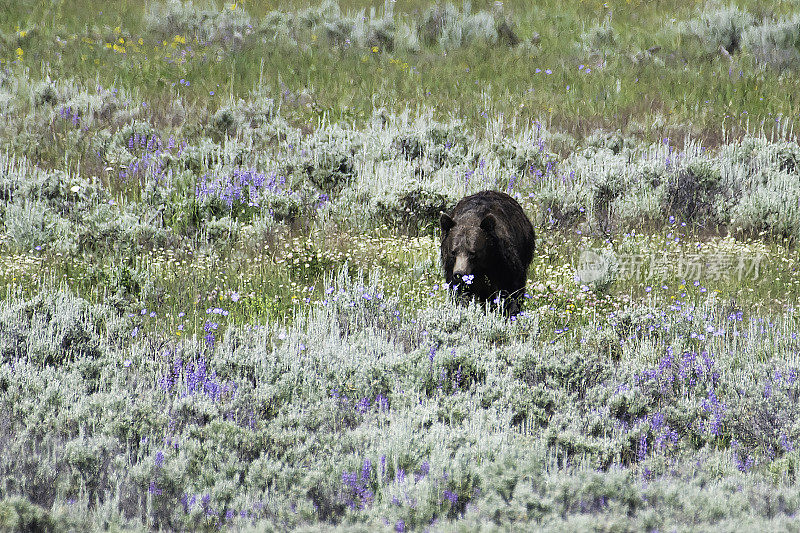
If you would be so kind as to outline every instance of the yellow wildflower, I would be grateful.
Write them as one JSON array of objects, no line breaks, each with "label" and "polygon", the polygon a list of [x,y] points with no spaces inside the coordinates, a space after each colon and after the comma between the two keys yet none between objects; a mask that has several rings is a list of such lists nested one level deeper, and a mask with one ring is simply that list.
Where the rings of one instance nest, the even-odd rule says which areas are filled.
[{"label": "yellow wildflower", "polygon": [[18,58],[22,58],[24,51],[20,48],[18,47],[16,50],[16,54]]}]

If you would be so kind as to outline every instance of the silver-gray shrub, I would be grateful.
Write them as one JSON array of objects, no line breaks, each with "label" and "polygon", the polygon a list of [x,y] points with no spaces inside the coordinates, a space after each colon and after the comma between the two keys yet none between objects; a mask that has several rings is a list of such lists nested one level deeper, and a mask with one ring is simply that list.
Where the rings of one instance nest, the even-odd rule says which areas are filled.
[{"label": "silver-gray shrub", "polygon": [[487,187],[489,176],[494,177],[489,167],[481,179],[467,180],[470,159],[473,155],[471,137],[461,132],[458,122],[445,124],[434,121],[428,114],[412,119],[407,114],[389,115],[377,113],[364,131],[359,131],[341,127],[324,125],[314,134],[309,136],[290,152],[288,161],[293,175],[306,181],[320,192],[329,196],[330,202],[325,204],[325,215],[343,221],[356,216],[362,225],[391,221],[405,225],[415,220],[428,225],[438,214],[438,210],[451,205],[467,190],[479,190]]},{"label": "silver-gray shrub", "polygon": [[[800,505],[790,491],[799,433],[792,422],[800,412],[800,387],[790,315],[773,317],[775,326],[726,315],[713,303],[684,310],[632,309],[601,317],[588,328],[553,338],[536,311],[511,321],[493,312],[446,302],[409,313],[396,306],[394,295],[403,288],[382,285],[379,275],[350,277],[345,269],[328,283],[327,300],[291,321],[231,326],[214,338],[167,339],[125,320],[117,325],[114,315],[65,294],[30,300],[12,298],[0,309],[0,326],[17,338],[0,364],[0,477],[0,498],[18,493],[49,510],[74,497],[90,518],[114,509],[110,522],[123,526],[196,528],[209,519],[226,526],[285,523],[292,527],[403,522],[409,528],[495,522],[512,527],[548,523],[581,524],[587,514],[607,522],[668,529],[689,515],[699,529],[718,525],[720,517],[704,514],[707,499],[733,493],[725,483],[741,484],[744,496],[719,512],[758,524],[787,519]],[[733,341],[746,353],[762,350],[762,364],[726,354]],[[107,506],[101,511],[89,506],[90,495]],[[27,349],[28,339],[39,339],[36,351]],[[691,485],[694,500],[679,496]]]},{"label": "silver-gray shrub", "polygon": [[374,197],[373,201],[376,205],[376,213],[381,215],[391,226],[414,230],[438,226],[439,217],[441,212],[450,210],[458,200],[455,196],[442,193],[438,188],[423,180],[409,179],[398,189],[383,191]]},{"label": "silver-gray shrub", "polygon": [[98,125],[114,124],[120,126],[136,116],[135,111],[132,115],[123,111],[132,107],[130,101],[126,98],[125,93],[98,85],[93,92],[85,88],[76,88],[73,94],[53,106],[52,117],[54,121],[60,120],[64,122],[68,121],[86,128]]},{"label": "silver-gray shrub", "polygon": [[800,15],[794,15],[791,17],[772,22],[765,21],[761,24],[749,27],[744,33],[742,38],[743,46],[755,59],[757,63],[765,67],[770,67],[779,69],[800,67],[800,53],[797,48],[797,44],[800,37]]},{"label": "silver-gray shrub", "polygon": [[800,171],[800,147],[794,142],[778,140],[769,140],[765,136],[755,135],[747,135],[742,138],[720,147],[718,155],[721,163],[729,165],[733,168],[740,169],[744,174],[742,183],[746,186],[752,177],[764,169],[770,169],[794,173]]},{"label": "silver-gray shrub", "polygon": [[56,170],[52,171],[34,168],[26,175],[20,175],[16,173],[10,173],[3,181],[8,184],[8,190],[12,199],[21,200],[25,199],[44,202],[49,208],[61,215],[74,221],[80,219],[81,213],[96,203],[109,200],[109,194],[97,179],[87,179],[79,175]]},{"label": "silver-gray shrub", "polygon": [[[380,17],[374,8],[370,8],[369,13],[364,9],[345,18],[348,22],[339,22],[339,26],[347,25],[350,29],[349,34],[350,40],[345,39],[344,48],[351,46],[391,52],[395,49],[395,33],[396,27],[392,5],[387,2],[383,13]],[[334,36],[335,42],[340,40],[341,36]]]},{"label": "silver-gray shrub", "polygon": [[781,175],[796,176],[800,151],[795,143],[783,141],[770,141],[762,136],[747,136],[740,140],[723,146],[715,152],[704,150],[698,143],[687,143],[681,150],[662,142],[648,145],[618,143],[609,136],[611,150],[593,141],[582,151],[576,151],[552,167],[556,170],[532,181],[530,176],[518,182],[520,191],[528,192],[538,200],[540,221],[544,224],[571,227],[585,223],[590,231],[630,224],[660,226],[670,215],[685,221],[694,221],[707,226],[730,225],[735,217],[737,226],[748,227],[747,234],[759,233],[767,228],[762,224],[754,225],[761,215],[768,216],[776,230],[775,236],[782,236],[795,227],[793,206],[797,201],[797,192],[777,178]]},{"label": "silver-gray shrub", "polygon": [[121,252],[176,245],[181,239],[162,226],[163,222],[159,217],[164,214],[156,210],[141,206],[137,209],[133,207],[125,206],[121,208],[105,204],[98,204],[85,214],[80,227],[79,238],[81,249],[88,250],[114,249]]},{"label": "silver-gray shrub", "polygon": [[429,46],[437,45],[446,50],[478,43],[486,45],[495,45],[501,40],[498,31],[499,25],[504,24],[503,44],[515,44],[518,40],[507,20],[498,12],[481,11],[471,15],[471,5],[467,1],[461,11],[451,3],[438,3],[428,8],[422,15],[417,24],[417,29],[421,42]]},{"label": "silver-gray shrub", "polygon": [[352,182],[357,176],[357,170],[356,159],[362,150],[364,133],[352,128],[346,128],[337,124],[333,124],[319,128],[311,135],[303,139],[300,145],[294,149],[288,164],[294,167],[293,171],[306,179],[324,194],[334,194]]},{"label": "silver-gray shrub", "polygon": [[615,45],[617,40],[617,33],[612,26],[610,18],[606,18],[600,23],[594,25],[586,30],[581,36],[581,43],[585,50],[590,52],[607,51]]},{"label": "silver-gray shrub", "polygon": [[758,237],[766,235],[778,239],[786,238],[793,242],[800,238],[800,184],[798,184],[797,175],[774,170],[763,170],[757,181],[731,209],[731,227],[737,232],[750,237]]},{"label": "silver-gray shrub", "polygon": [[665,213],[670,213],[678,216],[681,220],[695,222],[702,220],[705,224],[713,224],[716,220],[716,208],[719,198],[722,193],[721,184],[721,174],[712,161],[699,158],[680,166],[667,178],[666,187],[663,199],[663,209]]},{"label": "silver-gray shrub", "polygon": [[20,196],[6,207],[3,219],[5,232],[18,250],[51,249],[62,253],[72,251],[75,244],[72,238],[73,232],[67,220],[62,217],[43,201],[39,200],[30,200]]},{"label": "silver-gray shrub", "polygon": [[27,75],[20,75],[8,89],[6,105],[15,112],[8,115],[11,120],[4,123],[4,127],[15,126],[18,132],[26,135],[41,134],[41,130],[49,131],[54,128],[63,132],[69,138],[70,150],[79,148],[75,138],[81,139],[90,128],[99,128],[109,127],[116,129],[140,117],[142,110],[141,102],[135,100],[125,88],[118,89],[93,83],[88,85],[70,78],[46,76],[43,80],[32,81]]},{"label": "silver-gray shrub", "polygon": [[625,193],[614,199],[610,204],[614,219],[618,220],[621,227],[659,227],[663,222],[667,179],[670,171],[662,161],[652,160],[641,162],[634,171],[634,176]]},{"label": "silver-gray shrub", "polygon": [[299,44],[304,47],[318,36],[323,37],[332,45],[340,48],[357,47],[391,51],[396,49],[417,52],[423,46],[438,46],[444,49],[452,49],[477,43],[492,45],[499,43],[509,46],[515,46],[520,42],[513,20],[503,14],[501,10],[472,12],[469,1],[460,10],[451,3],[438,3],[428,8],[418,17],[395,15],[392,2],[385,2],[381,13],[374,8],[353,13],[343,13],[335,0],[329,0],[316,7],[311,7],[294,14],[277,11],[267,14],[258,29],[267,39],[277,42]]},{"label": "silver-gray shrub", "polygon": [[228,4],[219,11],[213,3],[206,4],[207,7],[196,7],[192,1],[169,0],[164,3],[150,3],[145,14],[145,22],[149,30],[165,40],[171,40],[177,35],[190,39],[196,39],[202,43],[210,42],[235,46],[241,46],[246,36],[254,32],[249,15],[244,9],[230,9]]},{"label": "silver-gray shrub", "polygon": [[721,48],[731,54],[741,50],[744,34],[754,23],[753,15],[733,5],[725,6],[719,6],[715,4],[708,4],[700,11],[695,18],[685,22],[680,29],[680,33],[686,38],[696,41],[705,53],[715,53]]},{"label": "silver-gray shrub", "polygon": [[61,102],[63,102],[73,93],[74,87],[60,83],[55,80],[51,80],[49,76],[33,84],[30,88],[30,100],[34,108],[47,105],[51,106],[55,106]]},{"label": "silver-gray shrub", "polygon": [[89,304],[85,301],[65,292],[46,290],[28,301],[6,301],[0,309],[0,352],[4,363],[23,360],[37,366],[48,365],[58,366],[79,358],[95,359],[102,355],[102,341],[110,322],[114,320],[112,311],[106,306]]},{"label": "silver-gray shrub", "polygon": [[246,138],[252,136],[257,138],[263,142],[274,141],[278,135],[278,131],[265,135],[272,125],[278,121],[278,110],[272,99],[253,92],[247,100],[240,99],[221,106],[212,116],[209,122],[212,129],[212,137],[219,139],[226,136],[231,137]]},{"label": "silver-gray shrub", "polygon": [[417,30],[419,33],[422,43],[428,46],[432,46],[438,44],[443,35],[449,30],[446,29],[455,25],[460,14],[458,9],[451,2],[445,3],[438,3],[428,8],[423,14],[418,23]]},{"label": "silver-gray shrub", "polygon": [[59,171],[45,171],[32,166],[25,157],[10,157],[5,160],[5,171],[0,179],[0,190],[5,201],[0,213],[5,233],[18,249],[28,250],[38,247],[50,247],[62,252],[73,250],[76,244],[77,224],[92,205],[109,197],[97,180],[89,180]]}]

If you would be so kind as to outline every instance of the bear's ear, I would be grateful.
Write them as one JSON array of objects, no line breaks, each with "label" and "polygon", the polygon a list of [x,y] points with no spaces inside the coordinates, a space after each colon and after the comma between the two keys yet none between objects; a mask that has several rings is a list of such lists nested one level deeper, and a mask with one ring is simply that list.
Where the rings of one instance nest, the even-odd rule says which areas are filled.
[{"label": "bear's ear", "polygon": [[449,231],[455,224],[454,220],[447,214],[441,211],[440,218],[440,224],[443,236],[449,232]]},{"label": "bear's ear", "polygon": [[487,214],[482,220],[480,224],[481,229],[485,232],[490,234],[494,232],[496,225],[497,220],[493,214]]}]

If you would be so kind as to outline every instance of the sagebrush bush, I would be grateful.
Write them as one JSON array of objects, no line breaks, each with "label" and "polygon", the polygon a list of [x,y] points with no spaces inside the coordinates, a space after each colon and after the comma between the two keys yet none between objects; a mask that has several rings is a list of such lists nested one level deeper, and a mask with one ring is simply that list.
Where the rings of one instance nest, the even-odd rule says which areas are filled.
[{"label": "sagebrush bush", "polygon": [[[792,450],[798,435],[792,421],[797,405],[797,369],[781,360],[753,364],[719,355],[736,328],[749,328],[745,341],[751,348],[764,343],[757,326],[719,315],[714,305],[686,310],[634,309],[611,314],[607,322],[548,343],[539,311],[526,312],[512,322],[494,312],[442,301],[411,315],[397,305],[393,290],[375,277],[351,277],[346,269],[329,282],[326,299],[288,324],[230,326],[224,333],[209,325],[205,337],[162,343],[141,328],[118,345],[113,313],[62,293],[27,301],[13,300],[0,315],[6,345],[0,378],[4,440],[2,475],[20,480],[0,487],[3,497],[20,492],[39,506],[92,495],[122,511],[114,521],[177,527],[251,522],[272,523],[285,515],[300,524],[401,521],[410,528],[490,518],[517,525],[563,518],[571,523],[587,513],[601,513],[608,518],[668,525],[694,504],[655,498],[650,491],[672,491],[679,483],[671,473],[691,465],[690,481],[753,469],[746,487],[770,474],[756,465],[775,465],[779,491],[792,476]],[[790,498],[781,512],[747,507],[745,515],[756,521],[787,515],[797,506]],[[58,451],[37,459],[29,432],[45,423],[44,444]],[[85,393],[68,401],[62,396],[62,386]],[[716,497],[717,487],[698,489],[698,496]],[[273,489],[284,496],[259,503]],[[535,501],[540,502],[520,516],[513,513]],[[693,344],[700,334],[709,335],[707,344]],[[719,518],[698,518],[698,524],[714,524]],[[631,476],[648,479],[646,484],[631,483]],[[656,520],[646,509],[656,509],[662,518]]]},{"label": "sagebrush bush", "polygon": [[192,1],[183,2],[179,0],[168,0],[167,2],[150,4],[145,15],[145,21],[147,28],[162,39],[170,41],[178,35],[189,39],[196,39],[204,43],[223,43],[237,47],[242,45],[245,37],[254,31],[248,13],[243,9],[230,9],[230,5],[218,11],[212,3],[206,9],[198,9]]},{"label": "sagebrush bush", "polygon": [[47,105],[52,107],[65,100],[71,93],[70,89],[63,85],[57,83],[48,77],[36,83],[31,88],[31,100],[34,107],[41,107]]},{"label": "sagebrush bush", "polygon": [[459,15],[457,8],[451,3],[438,3],[428,8],[423,14],[418,24],[418,32],[423,43],[428,46],[432,46],[438,44],[447,27],[452,26]]},{"label": "sagebrush bush", "polygon": [[251,95],[251,99],[245,100],[240,99],[230,104],[222,106],[212,115],[210,122],[212,137],[216,136],[219,141],[224,136],[249,138],[259,132],[270,128],[278,117],[277,110],[272,99],[255,93]]},{"label": "sagebrush bush", "polygon": [[[78,250],[94,252],[114,252],[129,256],[143,250],[165,247],[177,246],[183,241],[182,237],[163,225],[163,211],[152,209],[135,210],[128,207],[121,208],[106,204],[98,204],[85,214],[81,222],[80,231],[77,232]],[[178,225],[177,221],[173,219],[173,224]]]},{"label": "sagebrush bush", "polygon": [[758,236],[767,235],[778,240],[787,239],[794,243],[800,235],[800,188],[795,177],[779,171],[765,171],[760,183],[756,183],[740,200],[731,210],[731,225],[736,231],[749,236]]},{"label": "sagebrush bush", "polygon": [[742,35],[743,47],[751,53],[757,62],[763,66],[780,69],[800,67],[800,53],[797,48],[797,44],[800,37],[800,16],[796,15],[790,18],[772,22],[767,22],[749,27]]},{"label": "sagebrush bush", "polygon": [[68,222],[44,202],[19,197],[6,207],[3,220],[6,233],[16,248],[23,250],[50,248],[60,251],[69,251],[74,243],[74,234]]},{"label": "sagebrush bush", "polygon": [[294,171],[298,172],[322,193],[333,195],[352,182],[357,175],[356,162],[356,154],[360,151],[363,144],[363,133],[335,125],[319,130],[313,135],[305,139],[295,152],[296,161]]},{"label": "sagebrush bush", "polygon": [[45,293],[32,299],[5,306],[2,312],[2,323],[0,327],[4,332],[2,343],[3,360],[7,362],[19,358],[23,358],[36,365],[53,365],[58,366],[79,358],[96,358],[101,356],[101,336],[106,326],[105,322],[109,315],[109,309],[102,306],[90,306],[84,301],[66,293],[57,292]]},{"label": "sagebrush bush", "polygon": [[376,197],[377,212],[381,213],[389,223],[405,229],[432,229],[438,227],[439,219],[441,212],[450,210],[457,200],[414,180],[410,180],[402,189],[388,192],[387,197]]},{"label": "sagebrush bush", "polygon": [[602,23],[594,25],[581,35],[581,39],[585,48],[591,51],[600,51],[607,50],[615,45],[617,40],[616,33],[611,23],[610,19],[605,19]]},{"label": "sagebrush bush", "polygon": [[56,522],[52,516],[44,509],[36,505],[32,504],[24,498],[18,497],[11,497],[0,500],[0,527],[5,530],[10,531],[40,531],[45,532],[56,531]]},{"label": "sagebrush bush", "polygon": [[665,215],[674,215],[683,220],[695,222],[699,220],[715,220],[717,200],[721,193],[721,176],[719,170],[715,168],[711,162],[703,160],[693,161],[669,176],[664,194],[662,208]]},{"label": "sagebrush bush", "polygon": [[744,34],[750,29],[754,22],[753,16],[749,12],[740,10],[737,6],[722,7],[711,3],[701,11],[696,18],[685,23],[682,29],[683,34],[692,38],[700,45],[701,49],[708,53],[716,53],[721,47],[729,54],[733,54],[741,50]]},{"label": "sagebrush bush", "polygon": [[446,50],[477,44],[488,46],[500,43],[507,46],[516,46],[519,41],[513,26],[499,11],[494,12],[480,11],[474,14],[470,13],[470,4],[466,3],[461,11],[450,2],[443,3],[439,2],[426,9],[418,21],[417,28],[420,40],[427,46],[433,46],[437,45]]}]

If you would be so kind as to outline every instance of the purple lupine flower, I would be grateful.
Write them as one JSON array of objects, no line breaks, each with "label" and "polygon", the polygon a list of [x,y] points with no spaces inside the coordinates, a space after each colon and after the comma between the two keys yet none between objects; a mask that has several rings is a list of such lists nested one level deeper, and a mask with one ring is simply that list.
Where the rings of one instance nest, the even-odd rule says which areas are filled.
[{"label": "purple lupine flower", "polygon": [[365,397],[364,396],[356,405],[356,411],[361,414],[364,414],[369,410],[371,402],[370,402],[369,398]]},{"label": "purple lupine flower", "polygon": [[417,474],[419,477],[419,479],[421,479],[428,475],[430,471],[430,466],[428,461],[423,461],[420,466],[420,468]]},{"label": "purple lupine flower", "polygon": [[753,464],[753,459],[751,455],[747,455],[746,459],[742,459],[737,453],[736,458],[737,467],[740,471],[744,473],[748,472],[751,468]]},{"label": "purple lupine flower", "polygon": [[362,467],[361,479],[362,483],[366,483],[368,481],[372,471],[372,465],[371,461],[367,458],[365,458]]},{"label": "purple lupine flower", "polygon": [[189,510],[189,506],[188,495],[184,492],[180,499],[180,501],[184,509],[184,512],[188,514]]},{"label": "purple lupine flower", "polygon": [[663,426],[664,422],[664,415],[660,412],[656,412],[651,418],[651,427],[655,430],[659,429]]},{"label": "purple lupine flower", "polygon": [[148,491],[151,494],[157,495],[161,495],[163,493],[162,489],[159,489],[156,484],[155,480],[151,480]]},{"label": "purple lupine flower", "polygon": [[643,432],[639,439],[638,450],[638,459],[640,462],[645,460],[647,453],[647,434]]},{"label": "purple lupine flower", "polygon": [[382,412],[388,411],[389,407],[389,401],[386,397],[380,394],[375,398],[375,403],[378,410]]},{"label": "purple lupine flower", "polygon": [[509,181],[507,188],[507,194],[512,194],[513,188],[516,181],[517,177],[516,175],[512,175],[511,179]]}]

